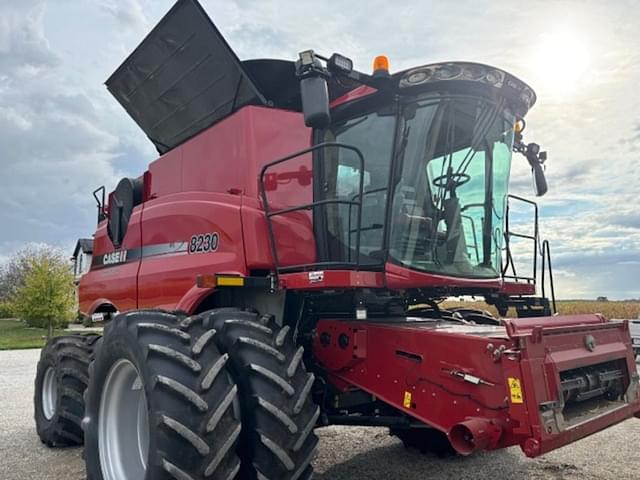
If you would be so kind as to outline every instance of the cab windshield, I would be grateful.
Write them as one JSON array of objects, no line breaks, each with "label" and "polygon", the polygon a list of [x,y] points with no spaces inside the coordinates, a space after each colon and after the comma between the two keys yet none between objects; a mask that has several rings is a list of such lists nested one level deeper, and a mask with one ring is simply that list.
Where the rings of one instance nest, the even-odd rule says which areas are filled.
[{"label": "cab windshield", "polygon": [[436,97],[432,96],[405,107],[399,154],[402,164],[400,179],[395,186],[392,208],[389,252],[392,259],[410,268],[453,276],[493,278],[499,276],[500,270],[505,208],[512,153],[514,117],[507,112],[502,104],[475,97]]},{"label": "cab windshield", "polygon": [[[319,230],[326,236],[322,260],[345,261],[357,259],[362,266],[380,264],[385,258],[410,268],[443,275],[495,279],[500,273],[504,217],[512,151],[514,118],[500,101],[496,103],[481,97],[430,94],[403,106],[398,115],[373,111],[335,123],[324,132],[323,140],[339,142],[357,147],[363,154],[365,163],[361,226],[357,228],[356,209],[348,205],[327,205]],[[352,151],[329,149],[326,153],[320,198],[358,199],[359,165]],[[360,251],[355,253],[355,237],[360,234]]]}]

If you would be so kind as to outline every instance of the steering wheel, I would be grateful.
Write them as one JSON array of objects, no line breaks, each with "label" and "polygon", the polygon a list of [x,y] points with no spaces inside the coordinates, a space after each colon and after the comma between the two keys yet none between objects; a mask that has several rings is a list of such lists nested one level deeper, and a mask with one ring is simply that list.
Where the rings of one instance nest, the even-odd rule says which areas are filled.
[{"label": "steering wheel", "polygon": [[471,178],[469,174],[463,173],[448,173],[437,177],[432,180],[433,185],[440,188],[445,188],[448,190],[454,190],[463,185],[469,182]]}]

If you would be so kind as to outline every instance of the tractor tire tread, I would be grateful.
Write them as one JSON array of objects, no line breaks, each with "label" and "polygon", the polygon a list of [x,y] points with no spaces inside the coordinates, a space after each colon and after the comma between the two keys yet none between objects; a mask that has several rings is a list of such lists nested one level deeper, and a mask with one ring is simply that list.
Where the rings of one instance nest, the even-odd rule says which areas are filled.
[{"label": "tractor tire tread", "polygon": [[[42,442],[49,447],[65,447],[82,445],[84,440],[82,425],[85,407],[84,400],[84,394],[88,384],[89,365],[93,358],[96,341],[102,336],[95,334],[80,335],[76,334],[51,338],[42,350],[37,369],[34,395],[36,430]],[[55,412],[51,419],[47,420],[43,415],[42,399],[43,377],[49,367],[54,368],[58,398]]]},{"label": "tractor tire tread", "polygon": [[295,345],[289,328],[278,325],[272,315],[259,315],[255,312],[235,309],[209,311],[205,325],[219,332],[215,340],[221,350],[229,355],[230,369],[238,385],[243,425],[239,453],[242,463],[241,478],[249,480],[265,479],[272,480],[298,480],[310,478],[313,470],[311,464],[318,442],[313,430],[321,412],[311,397],[314,375],[307,372],[302,361],[304,349]]},{"label": "tractor tire tread", "polygon": [[[152,408],[150,412],[150,434],[156,436],[150,443],[156,445],[154,451],[149,451],[148,465],[153,465],[153,471],[147,473],[154,478],[182,480],[222,480],[233,479],[239,463],[235,450],[235,432],[241,429],[240,419],[232,407],[238,390],[221,363],[216,376],[204,382],[205,376],[223,358],[214,343],[205,339],[215,337],[215,332],[204,328],[199,318],[185,323],[186,315],[158,310],[141,310],[119,315],[113,320],[100,349],[109,347],[112,337],[115,341],[124,337],[134,341],[142,359],[141,380],[147,387],[147,395],[154,395],[148,401]],[[102,479],[99,469],[88,467],[91,461],[99,458],[96,441],[91,441],[87,462],[88,480]],[[104,372],[106,359],[98,352],[96,360],[90,367],[90,374]],[[213,411],[219,418],[213,428],[208,428],[209,419]],[[100,406],[91,404],[89,400],[88,411],[93,416],[97,415]],[[90,429],[97,429],[97,418],[92,418]],[[89,399],[96,399],[101,396],[92,390]],[[90,390],[102,387],[91,382]]]}]

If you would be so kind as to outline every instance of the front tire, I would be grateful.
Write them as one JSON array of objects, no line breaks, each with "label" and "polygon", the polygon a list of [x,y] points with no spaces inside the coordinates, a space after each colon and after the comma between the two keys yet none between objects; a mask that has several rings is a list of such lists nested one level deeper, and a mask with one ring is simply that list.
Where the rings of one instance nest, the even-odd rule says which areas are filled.
[{"label": "front tire", "polygon": [[209,312],[205,325],[218,331],[216,341],[220,349],[229,355],[229,368],[239,387],[243,430],[238,452],[242,461],[241,480],[309,480],[314,472],[311,463],[314,456],[318,440],[313,431],[321,411],[310,397],[315,375],[307,373],[302,360],[304,349],[296,346],[288,326],[279,326],[270,315],[261,316],[254,312],[226,308]]},{"label": "front tire", "polygon": [[100,335],[68,335],[51,339],[43,349],[37,367],[34,401],[36,429],[41,441],[49,447],[64,447],[82,445],[84,437],[81,425],[85,410],[83,395],[88,385],[88,367],[93,357],[95,345]]},{"label": "front tire", "polygon": [[226,371],[227,356],[220,353],[214,342],[215,330],[203,328],[201,323],[180,327],[182,316],[160,311],[138,311],[119,315],[106,327],[103,342],[91,367],[90,383],[87,391],[86,438],[86,463],[88,480],[177,480],[233,480],[240,468],[240,462],[235,452],[241,426],[236,404],[237,388]]}]

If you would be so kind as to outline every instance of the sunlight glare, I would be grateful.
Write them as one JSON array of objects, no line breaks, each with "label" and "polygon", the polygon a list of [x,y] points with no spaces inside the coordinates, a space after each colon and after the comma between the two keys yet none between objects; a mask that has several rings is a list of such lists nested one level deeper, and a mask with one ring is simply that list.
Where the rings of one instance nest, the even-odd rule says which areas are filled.
[{"label": "sunlight glare", "polygon": [[534,55],[534,62],[537,75],[541,76],[541,87],[555,92],[564,94],[571,90],[575,90],[583,79],[589,68],[590,64],[589,50],[585,41],[573,32],[565,31],[555,33],[543,34],[536,48]]}]

